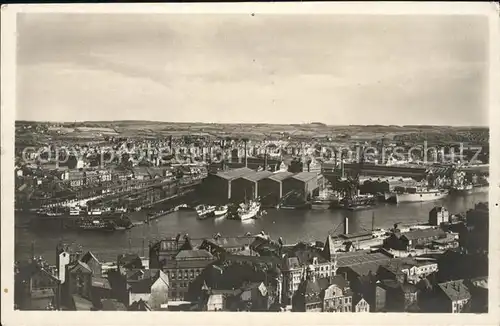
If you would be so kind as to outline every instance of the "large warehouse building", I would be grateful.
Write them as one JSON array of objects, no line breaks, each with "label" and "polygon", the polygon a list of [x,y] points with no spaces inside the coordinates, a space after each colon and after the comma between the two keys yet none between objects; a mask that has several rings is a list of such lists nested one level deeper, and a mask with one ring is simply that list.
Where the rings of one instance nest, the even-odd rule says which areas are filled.
[{"label": "large warehouse building", "polygon": [[213,203],[225,204],[231,199],[232,189],[232,185],[233,181],[244,176],[257,173],[249,168],[244,167],[236,169],[218,172],[214,174],[210,174],[204,179],[201,187],[203,196],[206,201]]},{"label": "large warehouse building", "polygon": [[282,197],[286,196],[289,193],[293,192],[298,193],[306,202],[318,188],[318,174],[314,172],[300,172],[282,181]]},{"label": "large warehouse building", "polygon": [[278,172],[269,176],[258,181],[258,192],[261,199],[262,205],[266,207],[276,207],[283,195],[283,188],[282,184],[284,180],[294,175],[290,172]]},{"label": "large warehouse building", "polygon": [[253,199],[260,196],[258,186],[258,182],[263,179],[274,174],[269,171],[258,171],[260,172],[255,172],[245,175],[233,180],[231,183],[231,195],[230,197],[232,201],[241,202],[248,200]]}]

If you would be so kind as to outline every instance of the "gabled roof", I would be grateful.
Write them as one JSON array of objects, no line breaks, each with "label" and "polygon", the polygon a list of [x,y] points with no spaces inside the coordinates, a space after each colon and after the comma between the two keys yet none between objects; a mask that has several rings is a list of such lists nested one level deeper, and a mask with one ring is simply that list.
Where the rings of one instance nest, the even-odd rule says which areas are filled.
[{"label": "gabled roof", "polygon": [[252,174],[247,175],[242,177],[243,179],[255,182],[259,182],[258,181],[270,176],[274,174],[273,173],[269,171],[260,171]]},{"label": "gabled roof", "polygon": [[468,288],[465,285],[463,280],[455,280],[457,281],[452,281],[438,284],[439,287],[444,293],[451,301],[456,301],[461,300],[468,299],[472,298]]},{"label": "gabled roof", "polygon": [[77,271],[81,271],[87,273],[92,273],[92,271],[90,267],[85,263],[79,260],[75,262],[69,269],[70,272]]},{"label": "gabled roof", "polygon": [[294,175],[290,172],[278,172],[269,176],[268,179],[269,179],[280,182]]},{"label": "gabled roof", "polygon": [[292,178],[299,180],[303,182],[307,182],[318,177],[316,172],[301,172],[297,174],[296,174],[291,177]]},{"label": "gabled roof", "polygon": [[227,180],[232,180],[241,177],[251,174],[255,173],[255,171],[245,167],[241,167],[243,168],[239,168],[227,171],[218,172],[216,175]]},{"label": "gabled roof", "polygon": [[413,240],[427,238],[438,236],[444,236],[445,234],[444,230],[438,229],[420,229],[422,230],[417,230],[406,232],[401,234],[401,237],[404,237],[409,240]]},{"label": "gabled roof", "polygon": [[98,259],[96,257],[91,251],[87,251],[79,260],[87,264],[89,261],[93,259],[94,260],[98,263],[100,263]]}]

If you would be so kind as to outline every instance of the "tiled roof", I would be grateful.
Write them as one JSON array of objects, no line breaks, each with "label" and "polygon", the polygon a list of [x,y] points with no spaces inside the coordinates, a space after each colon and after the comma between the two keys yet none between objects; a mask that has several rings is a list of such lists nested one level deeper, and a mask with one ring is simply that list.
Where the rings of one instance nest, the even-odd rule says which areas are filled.
[{"label": "tiled roof", "polygon": [[292,176],[292,178],[305,182],[307,182],[313,179],[317,178],[317,173],[313,172],[301,172]]},{"label": "tiled roof", "polygon": [[465,285],[463,280],[455,280],[457,281],[452,281],[443,283],[439,283],[438,285],[445,294],[451,301],[455,301],[467,299],[470,299],[471,297],[469,290]]},{"label": "tiled roof", "polygon": [[269,176],[268,179],[281,182],[282,181],[285,179],[289,178],[289,177],[293,176],[293,173],[289,172],[278,172]]},{"label": "tiled roof", "polygon": [[258,171],[260,172],[255,172],[255,173],[244,176],[242,178],[250,181],[256,182],[272,175],[273,175],[273,173],[269,171]]}]

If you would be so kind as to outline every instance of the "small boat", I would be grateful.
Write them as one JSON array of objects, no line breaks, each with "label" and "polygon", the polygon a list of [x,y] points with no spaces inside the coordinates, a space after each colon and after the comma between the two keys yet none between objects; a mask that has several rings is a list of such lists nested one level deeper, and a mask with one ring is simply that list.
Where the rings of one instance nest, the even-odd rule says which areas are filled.
[{"label": "small boat", "polygon": [[226,204],[225,206],[221,206],[217,207],[216,208],[214,212],[215,217],[220,217],[226,215],[228,211],[228,207]]},{"label": "small boat", "polygon": [[200,205],[196,206],[195,210],[196,210],[199,219],[206,219],[206,218],[214,216],[214,212],[215,212],[216,208],[215,206],[205,205],[201,204],[203,205]]},{"label": "small boat", "polygon": [[256,201],[250,201],[250,203],[248,204],[241,204],[239,209],[238,210],[238,219],[241,220],[246,220],[256,218],[260,210],[261,206],[260,202]]},{"label": "small boat", "polygon": [[179,209],[179,211],[186,210],[192,210],[193,208],[186,204],[182,204],[176,207],[178,211]]}]

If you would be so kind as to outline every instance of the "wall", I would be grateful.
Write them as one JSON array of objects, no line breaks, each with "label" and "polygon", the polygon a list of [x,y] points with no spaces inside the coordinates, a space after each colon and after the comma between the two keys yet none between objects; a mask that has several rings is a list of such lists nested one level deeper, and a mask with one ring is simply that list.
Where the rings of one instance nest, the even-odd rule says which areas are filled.
[{"label": "wall", "polygon": [[245,202],[245,196],[247,200],[255,199],[256,195],[257,186],[255,182],[243,178],[239,178],[231,181],[231,201],[236,202]]}]

